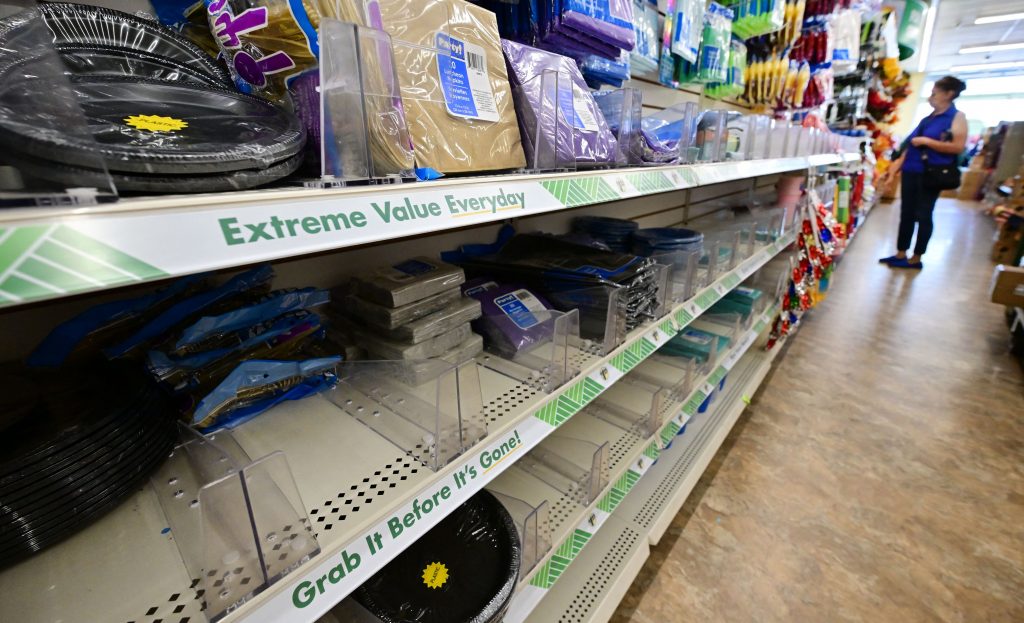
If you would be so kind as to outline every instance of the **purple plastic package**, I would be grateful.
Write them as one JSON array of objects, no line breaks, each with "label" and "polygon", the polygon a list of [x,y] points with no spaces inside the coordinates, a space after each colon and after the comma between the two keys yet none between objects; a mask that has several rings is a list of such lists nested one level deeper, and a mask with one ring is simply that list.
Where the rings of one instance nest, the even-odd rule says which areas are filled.
[{"label": "purple plastic package", "polygon": [[561,8],[561,13],[555,15],[549,31],[558,32],[570,38],[590,38],[626,51],[631,51],[635,45],[635,33],[633,27],[633,8],[631,0],[563,0],[555,5]]},{"label": "purple plastic package", "polygon": [[[541,167],[534,163],[555,161],[562,164],[592,165],[615,162],[616,141],[603,115],[597,106],[575,61],[570,58],[507,40],[502,40],[502,46],[509,69],[523,141],[529,165]],[[557,93],[554,85],[557,78]]]},{"label": "purple plastic package", "polygon": [[472,323],[473,329],[483,336],[488,347],[502,356],[510,358],[521,352],[527,352],[550,338],[553,330],[553,318],[550,304],[542,298],[524,287],[516,285],[501,285],[487,278],[478,278],[466,282],[462,287],[464,295],[479,300],[482,307],[482,316]]}]

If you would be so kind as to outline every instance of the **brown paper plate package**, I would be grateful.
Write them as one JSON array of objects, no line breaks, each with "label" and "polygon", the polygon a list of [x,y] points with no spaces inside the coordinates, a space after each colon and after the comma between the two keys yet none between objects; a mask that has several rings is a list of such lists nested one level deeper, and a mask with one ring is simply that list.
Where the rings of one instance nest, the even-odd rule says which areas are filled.
[{"label": "brown paper plate package", "polygon": [[[495,15],[489,11],[461,0],[426,0],[420,3],[401,0],[381,0],[380,7],[384,27],[393,38],[395,57],[409,131],[413,140],[417,166],[433,168],[445,174],[522,168],[525,161]],[[444,80],[439,65],[455,75],[456,80]],[[450,56],[437,51],[446,48],[452,51]]]}]

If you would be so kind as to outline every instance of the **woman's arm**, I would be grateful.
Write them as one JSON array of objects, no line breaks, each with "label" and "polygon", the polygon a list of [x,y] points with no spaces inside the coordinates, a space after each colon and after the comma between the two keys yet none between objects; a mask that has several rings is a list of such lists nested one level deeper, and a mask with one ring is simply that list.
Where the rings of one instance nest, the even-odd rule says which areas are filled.
[{"label": "woman's arm", "polygon": [[952,141],[940,141],[925,137],[914,137],[911,142],[914,146],[928,148],[940,153],[949,154],[959,154],[963,152],[966,144],[968,129],[966,118],[963,112],[958,111],[954,118],[951,128],[952,137]]}]

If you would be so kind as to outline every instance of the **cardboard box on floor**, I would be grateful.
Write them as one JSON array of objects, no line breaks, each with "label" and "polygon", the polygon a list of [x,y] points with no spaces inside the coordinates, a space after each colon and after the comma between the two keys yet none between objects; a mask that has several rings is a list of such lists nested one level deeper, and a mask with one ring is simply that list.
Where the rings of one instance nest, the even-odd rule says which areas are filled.
[{"label": "cardboard box on floor", "polygon": [[1013,227],[1008,224],[1004,224],[1000,228],[993,246],[991,257],[992,261],[1002,264],[1016,265],[1024,243],[1024,229],[1017,228]]},{"label": "cardboard box on floor", "polygon": [[960,200],[973,200],[977,198],[988,177],[988,172],[984,170],[968,170],[963,173],[960,187],[957,195]]},{"label": "cardboard box on floor", "polygon": [[991,302],[1013,307],[1024,307],[1024,267],[1019,267],[1000,265],[994,269],[991,287]]}]

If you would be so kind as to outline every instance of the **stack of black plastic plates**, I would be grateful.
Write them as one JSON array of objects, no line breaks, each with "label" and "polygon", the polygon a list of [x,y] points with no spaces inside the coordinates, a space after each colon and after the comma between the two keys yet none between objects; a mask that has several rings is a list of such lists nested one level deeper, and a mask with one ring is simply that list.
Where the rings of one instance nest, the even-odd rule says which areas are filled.
[{"label": "stack of black plastic plates", "polygon": [[135,490],[170,453],[176,438],[175,413],[151,380],[141,372],[119,367],[75,374],[73,378],[43,381],[37,386],[29,377],[10,377],[0,380],[5,396],[0,414],[0,567],[6,566],[67,537],[110,510]]},{"label": "stack of black plastic plates", "polygon": [[[0,82],[6,85],[0,96],[0,147],[5,159],[27,175],[71,187],[106,186],[107,174],[118,190],[136,192],[207,192],[249,188],[274,181],[293,173],[301,162],[305,134],[296,116],[274,104],[236,91],[226,70],[197,46],[164,26],[118,11],[76,4],[43,4],[37,9],[0,20]],[[86,128],[56,121],[54,107],[39,104],[54,95],[54,79],[69,80],[71,94],[84,114]],[[41,19],[45,28],[46,45],[38,44]],[[62,64],[62,71],[54,78],[53,64]]]},{"label": "stack of black plastic plates", "polygon": [[508,512],[493,495],[484,490],[468,500],[361,586],[355,594],[357,600],[384,623],[489,623],[502,621],[518,579],[521,562],[521,547],[515,524]]}]

